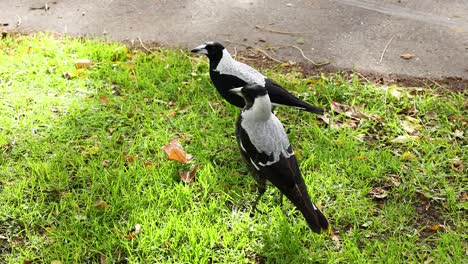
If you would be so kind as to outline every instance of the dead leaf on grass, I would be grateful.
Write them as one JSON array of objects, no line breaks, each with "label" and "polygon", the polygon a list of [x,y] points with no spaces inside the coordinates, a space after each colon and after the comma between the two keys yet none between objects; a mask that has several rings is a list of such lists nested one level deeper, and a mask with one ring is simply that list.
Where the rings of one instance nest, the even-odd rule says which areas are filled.
[{"label": "dead leaf on grass", "polygon": [[457,158],[455,159],[450,160],[450,164],[452,171],[453,171],[458,174],[463,173],[464,170],[463,161],[460,159]]},{"label": "dead leaf on grass", "polygon": [[463,192],[461,195],[460,201],[463,203],[468,202],[468,194],[467,192]]},{"label": "dead leaf on grass", "polygon": [[91,60],[87,59],[79,59],[75,61],[75,66],[77,69],[86,68],[87,68],[87,69],[92,67],[93,63]]},{"label": "dead leaf on grass", "polygon": [[189,171],[188,172],[180,171],[179,172],[180,179],[185,183],[190,183],[194,182],[197,168],[195,165],[192,165]]},{"label": "dead leaf on grass", "polygon": [[406,120],[403,120],[400,122],[403,128],[406,132],[410,134],[414,134],[419,131],[422,127],[419,120],[415,118],[408,116],[407,115]]},{"label": "dead leaf on grass", "polygon": [[178,161],[184,163],[188,163],[189,159],[190,161],[192,157],[191,155],[186,153],[181,145],[179,141],[179,139],[173,138],[171,138],[169,144],[162,147],[161,149],[165,151],[169,160],[173,160]]},{"label": "dead leaf on grass", "polygon": [[107,261],[106,256],[101,254],[100,257],[100,263],[103,264],[107,264]]},{"label": "dead leaf on grass", "polygon": [[53,260],[52,259],[51,264],[61,264],[62,262],[58,260]]},{"label": "dead leaf on grass", "polygon": [[387,191],[381,187],[375,187],[371,190],[370,194],[371,194],[373,198],[378,199],[383,199],[387,197],[388,195]]},{"label": "dead leaf on grass", "polygon": [[418,136],[404,135],[400,135],[402,136],[399,136],[394,139],[390,140],[391,143],[404,144],[410,142],[419,140],[421,138]]},{"label": "dead leaf on grass", "polygon": [[430,207],[430,199],[423,193],[418,191],[417,194],[417,196],[420,200],[423,206],[425,206],[425,207],[426,212]]},{"label": "dead leaf on grass", "polygon": [[98,200],[95,205],[95,208],[101,210],[105,210],[110,208],[109,204],[105,201],[101,200]]},{"label": "dead leaf on grass", "polygon": [[108,101],[108,97],[104,96],[100,96],[99,100],[100,100],[101,103],[106,104],[107,104],[109,100]]},{"label": "dead leaf on grass", "polygon": [[331,238],[335,245],[335,249],[337,250],[341,249],[342,245],[341,243],[342,239],[339,234],[338,232],[334,232],[331,234]]},{"label": "dead leaf on grass", "polygon": [[406,60],[412,59],[415,55],[410,53],[406,53],[401,55],[400,56],[400,57]]},{"label": "dead leaf on grass", "polygon": [[417,161],[417,159],[415,155],[410,152],[406,152],[401,155],[401,159],[405,160],[416,161]]},{"label": "dead leaf on grass", "polygon": [[447,228],[443,225],[439,224],[434,224],[436,225],[432,225],[430,228],[432,231],[443,230]]},{"label": "dead leaf on grass", "polygon": [[103,160],[101,164],[102,164],[103,167],[109,167],[111,164],[110,160],[106,159],[104,160]]},{"label": "dead leaf on grass", "polygon": [[141,226],[140,224],[136,224],[134,227],[134,228],[130,233],[125,235],[126,234],[121,234],[119,235],[129,240],[131,240],[135,238],[140,232],[141,230]]},{"label": "dead leaf on grass", "polygon": [[127,163],[134,163],[138,158],[138,156],[136,155],[132,155],[127,153],[123,153],[123,160]]}]

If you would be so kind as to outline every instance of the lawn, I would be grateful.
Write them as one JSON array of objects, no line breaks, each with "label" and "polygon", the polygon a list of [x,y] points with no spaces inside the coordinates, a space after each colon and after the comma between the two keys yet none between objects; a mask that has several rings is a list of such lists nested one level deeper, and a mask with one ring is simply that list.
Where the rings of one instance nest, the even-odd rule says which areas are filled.
[{"label": "lawn", "polygon": [[[30,36],[8,36],[0,40],[0,263],[228,263],[463,263],[467,257],[467,154],[466,128],[468,119],[466,93],[454,92],[432,83],[432,87],[418,88],[377,85],[355,75],[337,74],[305,77],[292,66],[285,65],[263,70],[266,74],[308,102],[325,107],[330,115],[322,117],[292,109],[276,108],[277,114],[287,129],[312,198],[330,220],[332,231],[318,235],[312,232],[290,203],[279,204],[277,189],[270,187],[258,206],[265,213],[249,217],[249,208],[256,196],[255,181],[248,175],[235,141],[234,126],[239,110],[222,100],[209,80],[207,59],[177,49],[159,48],[146,52],[131,49],[123,44],[38,34]],[[172,138],[178,138],[182,147],[194,158],[186,164],[169,159],[161,148]],[[182,182],[178,173],[188,171],[193,165],[196,169],[194,183]],[[92,65],[85,61],[80,69],[75,63],[81,59],[91,60]]]}]

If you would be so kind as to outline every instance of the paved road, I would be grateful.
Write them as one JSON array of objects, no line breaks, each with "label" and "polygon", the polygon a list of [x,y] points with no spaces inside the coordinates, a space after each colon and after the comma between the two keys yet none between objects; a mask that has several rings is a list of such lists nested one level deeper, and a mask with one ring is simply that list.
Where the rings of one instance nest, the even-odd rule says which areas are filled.
[{"label": "paved road", "polygon": [[[402,76],[432,79],[448,79],[467,83],[468,77],[468,0],[426,0],[422,1],[402,0],[243,0],[232,1],[212,0],[83,0],[79,1],[67,0],[0,0],[0,23],[8,23],[7,29],[26,31],[45,30],[76,35],[105,36],[115,40],[134,40],[139,37],[144,41],[153,41],[172,46],[193,47],[207,40],[232,41],[262,47],[266,45],[273,46],[295,45],[300,47],[308,57],[318,61],[331,60],[333,69],[354,69],[360,72],[382,74],[395,77]],[[283,60],[304,61],[299,52],[293,48],[282,48],[274,55]],[[225,42],[230,49],[241,49],[242,45]],[[415,54],[409,61],[399,57],[404,53]],[[283,34],[274,31],[288,32]]]}]

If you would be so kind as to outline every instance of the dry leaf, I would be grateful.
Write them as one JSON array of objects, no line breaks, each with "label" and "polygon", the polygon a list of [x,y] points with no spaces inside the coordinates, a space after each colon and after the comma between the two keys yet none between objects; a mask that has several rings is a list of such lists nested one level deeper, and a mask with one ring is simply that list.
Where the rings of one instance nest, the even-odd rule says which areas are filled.
[{"label": "dry leaf", "polygon": [[468,194],[467,192],[463,192],[461,195],[461,197],[460,201],[463,203],[467,202],[468,200]]},{"label": "dry leaf", "polygon": [[158,164],[155,163],[155,162],[147,160],[146,159],[143,163],[144,165],[146,170],[150,170],[155,168]]},{"label": "dry leaf", "polygon": [[110,207],[106,201],[100,200],[96,202],[95,207],[96,208],[101,210],[105,210],[110,208]]},{"label": "dry leaf", "polygon": [[405,53],[404,55],[403,53],[400,57],[406,60],[408,60],[414,57],[416,55],[409,53]]},{"label": "dry leaf", "polygon": [[106,160],[103,160],[101,164],[103,165],[101,166],[108,167],[110,166],[110,161],[108,159],[104,159]]},{"label": "dry leaf", "polygon": [[91,60],[87,59],[79,59],[75,61],[75,66],[77,69],[86,68],[90,68],[93,64]]},{"label": "dry leaf", "polygon": [[389,141],[392,143],[397,143],[402,144],[407,143],[413,141],[419,140],[420,137],[418,136],[403,135]]},{"label": "dry leaf", "polygon": [[161,149],[165,151],[169,160],[173,160],[178,161],[184,163],[188,163],[188,162],[191,158],[191,156],[186,153],[183,148],[180,144],[179,140],[175,138],[171,138],[169,144],[162,147]]},{"label": "dry leaf", "polygon": [[349,117],[353,117],[354,114],[356,114],[356,111],[350,106],[336,102],[332,101],[331,104],[331,109],[336,112],[339,113],[344,114],[344,115]]},{"label": "dry leaf", "polygon": [[58,260],[53,260],[52,259],[51,264],[61,264],[62,262]]},{"label": "dry leaf", "polygon": [[136,224],[134,227],[134,230],[129,234],[125,235],[121,234],[121,236],[129,240],[130,240],[136,237],[136,235],[138,235],[141,229],[141,225],[140,224]]},{"label": "dry leaf", "polygon": [[430,227],[430,228],[432,231],[436,231],[441,229],[442,230],[447,228],[443,225],[439,224],[436,224]]},{"label": "dry leaf", "polygon": [[100,259],[100,263],[103,264],[107,264],[107,261],[106,256],[101,254]]},{"label": "dry leaf", "polygon": [[406,152],[401,155],[401,159],[406,160],[417,161],[417,159],[413,154],[409,152]]},{"label": "dry leaf", "polygon": [[125,153],[123,153],[123,160],[127,163],[133,163],[137,160],[138,156]]},{"label": "dry leaf", "polygon": [[32,264],[33,263],[32,260],[28,259],[24,259],[23,262],[23,264]]},{"label": "dry leaf", "polygon": [[342,240],[338,232],[334,232],[331,234],[331,238],[334,243],[335,243],[335,246],[336,250],[342,249],[340,248],[342,247],[341,240]]},{"label": "dry leaf", "polygon": [[463,163],[461,159],[452,159],[451,161],[450,159],[450,164],[452,171],[459,174],[463,172],[464,170],[464,168]]},{"label": "dry leaf", "polygon": [[62,75],[66,80],[70,80],[71,78],[70,74],[67,72],[63,72]]},{"label": "dry leaf", "polygon": [[104,104],[107,104],[108,102],[108,98],[105,96],[100,96],[99,100]]},{"label": "dry leaf", "polygon": [[400,121],[403,128],[407,133],[412,134],[413,134],[422,128],[422,127],[419,123],[415,123],[413,119],[415,118],[407,117],[407,120]]},{"label": "dry leaf", "polygon": [[384,189],[380,187],[375,187],[371,190],[370,194],[376,199],[383,199],[387,197],[388,195],[387,191]]},{"label": "dry leaf", "polygon": [[194,166],[193,164],[188,172],[179,171],[179,175],[181,180],[186,183],[190,183],[194,182],[197,168],[196,168],[195,164]]},{"label": "dry leaf", "polygon": [[429,264],[434,262],[434,258],[430,257],[429,257],[422,263],[425,264]]}]

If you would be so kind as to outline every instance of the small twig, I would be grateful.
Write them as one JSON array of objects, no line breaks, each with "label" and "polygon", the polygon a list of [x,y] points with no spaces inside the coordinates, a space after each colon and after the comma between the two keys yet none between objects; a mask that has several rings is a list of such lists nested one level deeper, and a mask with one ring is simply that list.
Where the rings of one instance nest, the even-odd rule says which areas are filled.
[{"label": "small twig", "polygon": [[262,53],[270,59],[278,63],[282,64],[285,63],[281,61],[277,59],[276,59],[271,56],[264,50],[257,47],[254,47],[254,49]]},{"label": "small twig", "polygon": [[284,63],[284,62],[274,58],[270,55],[264,50],[258,47],[250,45],[243,43],[227,40],[224,41],[244,46],[248,49],[251,48],[262,53],[270,59],[276,62],[281,64]]},{"label": "small twig", "polygon": [[154,53],[145,46],[142,41],[140,37],[138,35],[137,39],[138,39],[140,44],[142,48],[151,54],[155,55],[154,54]]},{"label": "small twig", "polygon": [[319,67],[329,64],[331,63],[329,61],[321,63],[317,63],[310,59],[306,56],[305,55],[303,51],[298,47],[294,45],[286,45],[286,46],[295,48],[296,49],[301,53],[302,57],[312,63],[314,66]]},{"label": "small twig", "polygon": [[18,15],[16,15],[17,19],[16,27],[19,27],[21,25],[22,21],[21,17]]},{"label": "small twig", "polygon": [[266,31],[274,33],[283,34],[292,34],[290,35],[299,34],[304,34],[307,32],[290,32],[277,30],[273,29],[269,29],[259,25],[255,25],[255,28]]},{"label": "small twig", "polygon": [[382,52],[379,62],[379,64],[381,64],[385,53],[388,48],[388,47],[390,43],[393,39],[395,35],[393,35],[387,43]]}]

